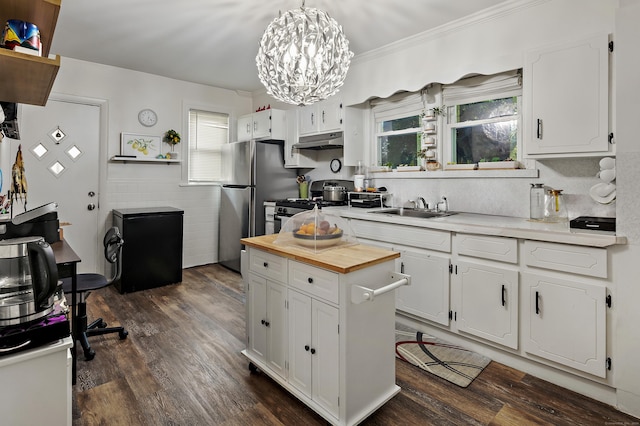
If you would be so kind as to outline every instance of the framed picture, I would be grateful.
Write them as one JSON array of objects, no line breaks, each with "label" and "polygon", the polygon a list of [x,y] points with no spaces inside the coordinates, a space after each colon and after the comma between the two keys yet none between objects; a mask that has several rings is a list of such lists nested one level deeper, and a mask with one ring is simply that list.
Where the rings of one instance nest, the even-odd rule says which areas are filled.
[{"label": "framed picture", "polygon": [[130,156],[138,158],[146,158],[155,159],[160,153],[162,141],[160,136],[142,135],[138,134],[126,133],[122,132],[121,135],[121,156]]}]

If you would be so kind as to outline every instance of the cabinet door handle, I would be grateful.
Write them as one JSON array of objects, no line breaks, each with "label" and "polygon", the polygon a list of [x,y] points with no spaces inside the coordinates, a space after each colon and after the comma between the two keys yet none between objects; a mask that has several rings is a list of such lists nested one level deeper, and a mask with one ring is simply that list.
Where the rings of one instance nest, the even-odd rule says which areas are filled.
[{"label": "cabinet door handle", "polygon": [[535,296],[535,312],[538,316],[540,312],[539,305],[539,293],[540,292],[536,291]]},{"label": "cabinet door handle", "polygon": [[311,348],[310,352],[312,353],[310,354],[315,354],[316,352],[315,348]]},{"label": "cabinet door handle", "polygon": [[322,122],[324,125],[325,121],[325,112],[323,109],[322,114]]},{"label": "cabinet door handle", "polygon": [[258,125],[257,121],[254,121],[253,126],[254,131],[255,133],[258,129]]},{"label": "cabinet door handle", "polygon": [[504,284],[502,284],[501,298],[502,306],[504,307],[506,303],[505,295],[506,289]]},{"label": "cabinet door handle", "polygon": [[313,278],[311,277],[310,276],[307,280],[309,284],[312,284],[313,282]]},{"label": "cabinet door handle", "polygon": [[537,139],[542,139],[543,130],[542,119],[537,119]]},{"label": "cabinet door handle", "polygon": [[251,134],[251,130],[250,123],[247,123],[246,126],[246,132],[247,134]]},{"label": "cabinet door handle", "polygon": [[310,346],[309,345],[305,345],[304,347],[305,351],[309,351],[310,350]]},{"label": "cabinet door handle", "polygon": [[263,267],[268,268],[268,262],[264,262],[263,265]]},{"label": "cabinet door handle", "polygon": [[314,113],[312,113],[311,116],[311,124],[313,127],[314,123]]},{"label": "cabinet door handle", "polygon": [[265,325],[265,321],[266,322],[263,318],[261,321],[262,326],[263,325]]},{"label": "cabinet door handle", "polygon": [[269,321],[265,321],[265,326],[268,327],[270,326],[270,322]]},{"label": "cabinet door handle", "polygon": [[405,263],[401,262],[400,271],[402,273],[404,273],[404,264]]}]

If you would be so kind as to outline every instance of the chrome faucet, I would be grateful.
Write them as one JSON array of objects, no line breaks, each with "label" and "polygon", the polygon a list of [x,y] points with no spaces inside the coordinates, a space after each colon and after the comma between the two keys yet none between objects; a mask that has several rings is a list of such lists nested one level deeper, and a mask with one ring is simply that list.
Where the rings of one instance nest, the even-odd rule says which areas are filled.
[{"label": "chrome faucet", "polygon": [[428,207],[427,203],[423,197],[417,197],[417,200],[415,204],[416,206],[416,208],[420,208],[420,203],[422,204],[422,208],[424,209],[428,209]]},{"label": "chrome faucet", "polygon": [[[436,212],[447,212],[449,209],[447,198],[444,196],[443,196],[441,201],[436,204]],[[442,208],[441,206],[442,204]]]}]

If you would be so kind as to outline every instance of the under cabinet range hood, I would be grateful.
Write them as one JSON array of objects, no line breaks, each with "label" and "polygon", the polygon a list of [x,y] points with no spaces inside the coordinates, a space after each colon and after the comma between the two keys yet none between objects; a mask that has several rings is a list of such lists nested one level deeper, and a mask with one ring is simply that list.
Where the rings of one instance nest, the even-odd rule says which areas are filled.
[{"label": "under cabinet range hood", "polygon": [[300,137],[299,142],[293,145],[293,148],[302,149],[310,149],[317,150],[342,148],[344,144],[343,132],[333,132],[327,133]]}]

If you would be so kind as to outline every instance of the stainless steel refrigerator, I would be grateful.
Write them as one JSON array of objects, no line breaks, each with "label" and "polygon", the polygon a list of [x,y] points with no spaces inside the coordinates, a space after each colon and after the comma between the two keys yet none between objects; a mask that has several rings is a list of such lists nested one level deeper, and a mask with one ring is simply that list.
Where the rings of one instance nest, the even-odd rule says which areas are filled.
[{"label": "stainless steel refrigerator", "polygon": [[284,168],[284,141],[252,141],[232,142],[224,147],[222,160],[224,180],[221,193],[219,227],[219,244],[218,249],[219,263],[235,271],[240,272],[240,254],[243,247],[239,240],[245,237],[264,235],[265,225],[264,201],[289,198],[298,196],[298,187],[296,181],[297,170]]}]

